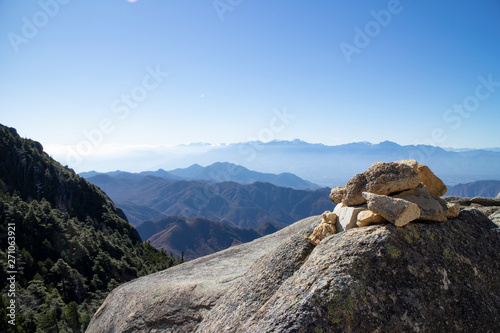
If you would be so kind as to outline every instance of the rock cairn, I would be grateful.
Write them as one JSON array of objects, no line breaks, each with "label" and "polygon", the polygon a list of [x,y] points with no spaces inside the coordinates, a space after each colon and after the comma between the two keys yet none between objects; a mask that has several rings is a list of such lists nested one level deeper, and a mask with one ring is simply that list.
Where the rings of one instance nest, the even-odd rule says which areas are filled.
[{"label": "rock cairn", "polygon": [[330,195],[330,199],[336,206],[333,212],[327,211],[323,214],[323,219],[308,239],[316,245],[323,239],[332,234],[357,227],[365,227],[373,224],[388,223],[401,227],[413,221],[432,222],[444,222],[459,215],[460,207],[457,203],[446,203],[441,197],[446,193],[447,189],[443,182],[426,166],[421,164],[414,160],[411,159],[393,162],[377,162],[364,172],[352,177],[345,186],[333,188]]}]

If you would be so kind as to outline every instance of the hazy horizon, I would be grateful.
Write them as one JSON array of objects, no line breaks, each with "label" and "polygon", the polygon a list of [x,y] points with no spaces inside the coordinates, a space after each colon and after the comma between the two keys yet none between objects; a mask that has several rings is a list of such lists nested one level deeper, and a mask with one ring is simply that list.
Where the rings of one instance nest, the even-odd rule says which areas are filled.
[{"label": "hazy horizon", "polygon": [[[367,168],[375,162],[401,160],[412,158],[433,168],[451,184],[472,180],[499,179],[498,168],[500,161],[500,148],[492,147],[481,149],[456,149],[422,145],[402,145],[389,141],[378,143],[360,142],[341,145],[329,145],[308,143],[303,141],[275,141],[269,142],[250,142],[212,145],[207,143],[200,143],[172,147],[144,146],[128,150],[124,148],[100,146],[99,154],[83,157],[75,151],[67,155],[64,149],[59,156],[51,154],[57,161],[70,156],[68,163],[78,173],[91,171],[102,172],[122,171],[135,173],[162,169],[168,171],[180,168],[187,168],[194,164],[205,167],[218,162],[227,162],[242,166],[253,171],[277,174],[288,172],[322,186],[331,186],[341,184],[356,174]],[[232,170],[219,170],[215,172],[224,174]],[[50,147],[47,151],[51,153]]]}]

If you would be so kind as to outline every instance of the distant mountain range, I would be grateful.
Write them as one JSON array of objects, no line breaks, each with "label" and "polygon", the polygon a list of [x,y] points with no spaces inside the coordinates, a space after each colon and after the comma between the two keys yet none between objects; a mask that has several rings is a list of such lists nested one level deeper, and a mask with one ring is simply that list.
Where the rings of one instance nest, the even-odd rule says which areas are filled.
[{"label": "distant mountain range", "polygon": [[136,170],[139,160],[141,168],[151,170],[161,168],[166,170],[195,164],[210,165],[216,162],[227,161],[259,172],[276,174],[287,172],[320,185],[330,187],[343,185],[356,174],[362,172],[377,161],[392,161],[412,158],[430,167],[445,183],[451,186],[485,179],[500,180],[500,152],[498,148],[480,149],[446,149],[425,145],[399,145],[393,142],[387,141],[376,144],[361,142],[332,146],[308,143],[300,140],[291,141],[251,142],[215,145],[203,144],[188,145],[171,148],[165,147],[130,151],[124,155],[102,158],[97,161],[90,161],[97,167],[102,166],[107,168],[111,166]]},{"label": "distant mountain range", "polygon": [[110,196],[117,206],[122,208],[132,225],[136,225],[145,220],[157,220],[170,216],[201,217],[215,221],[225,222],[241,228],[250,228],[255,229],[268,222],[278,227],[286,226],[300,219],[313,215],[321,214],[325,210],[333,209],[333,205],[328,198],[330,190],[326,188],[315,190],[298,190],[287,187],[279,187],[269,183],[257,182],[245,185],[234,182],[227,182],[215,183],[197,180],[171,180],[153,176],[142,176],[138,178],[116,177],[105,174],[99,174],[86,180],[98,186]]},{"label": "distant mountain range", "polygon": [[448,188],[447,196],[473,197],[477,196],[488,197],[495,197],[500,194],[500,181],[492,180],[485,180],[481,181],[477,181],[464,184],[459,184],[452,187]]},{"label": "distant mountain range", "polygon": [[137,230],[142,238],[158,249],[163,249],[167,253],[171,253],[177,257],[183,256],[185,260],[191,260],[203,256],[214,253],[232,246],[253,240],[260,237],[279,230],[269,223],[262,226],[259,230],[247,229],[243,229],[229,225],[225,223],[213,221],[202,218],[192,218],[173,216],[157,221],[145,221],[137,226]]},{"label": "distant mountain range", "polygon": [[[153,172],[130,173],[118,171],[106,173],[91,172],[82,174],[90,182],[98,186],[108,194],[118,207],[122,209],[127,216],[131,224],[135,226],[141,237],[155,247],[177,256],[184,254],[184,260],[190,260],[216,252],[234,245],[249,241],[274,232],[302,218],[320,214],[335,207],[328,198],[330,190],[326,188],[314,190],[295,189],[291,187],[319,187],[290,174],[273,175],[256,172],[230,163],[216,163],[207,167],[202,167],[196,164],[188,168],[169,171],[160,170]],[[287,184],[287,188],[270,183]]]},{"label": "distant mountain range", "polygon": [[227,162],[216,162],[204,168],[198,164],[194,164],[187,168],[178,168],[170,171],[166,171],[162,169],[155,171],[145,171],[138,173],[132,173],[121,171],[117,171],[102,173],[94,171],[80,173],[81,177],[88,178],[103,174],[118,178],[137,179],[146,176],[153,176],[173,180],[203,180],[217,183],[218,182],[231,181],[243,184],[251,184],[255,182],[266,182],[277,186],[294,188],[295,189],[319,189],[320,186],[300,178],[290,173],[283,173],[277,174],[256,172],[235,164]]}]

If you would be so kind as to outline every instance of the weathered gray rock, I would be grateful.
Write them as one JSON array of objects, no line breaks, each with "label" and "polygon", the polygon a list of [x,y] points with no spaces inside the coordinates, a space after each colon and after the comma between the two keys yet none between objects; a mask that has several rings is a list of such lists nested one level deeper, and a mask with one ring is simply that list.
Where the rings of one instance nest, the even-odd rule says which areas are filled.
[{"label": "weathered gray rock", "polygon": [[367,209],[367,206],[362,206],[346,207],[342,202],[335,207],[334,212],[338,217],[336,226],[337,232],[341,232],[357,227],[357,215],[362,211]]},{"label": "weathered gray rock", "polygon": [[[287,274],[295,270],[286,265],[295,267],[293,261],[295,256],[301,257],[301,251],[305,251],[312,246],[306,239],[321,220],[320,215],[300,221],[271,235],[204,257],[171,268],[164,271],[143,277],[124,284],[112,291],[92,319],[86,332],[92,333],[113,332],[193,332],[198,324],[226,291],[240,280],[257,259],[272,253],[281,246],[282,266],[276,268],[275,276]],[[294,244],[287,251],[285,244]]]},{"label": "weathered gray rock", "polygon": [[411,167],[403,163],[389,162],[376,162],[368,169],[364,173],[358,174],[349,180],[347,184],[344,188],[335,188],[330,195],[332,202],[337,203],[339,197],[342,196],[342,202],[344,206],[353,206],[365,204],[367,200],[363,197],[362,192],[368,192],[381,195],[387,195],[393,193],[412,189],[418,186],[420,179],[418,173]]},{"label": "weathered gray rock", "polygon": [[453,196],[443,197],[443,201],[449,206],[458,204],[460,209],[476,209],[480,211],[496,224],[500,227],[500,199],[492,198],[477,197],[471,198],[465,198]]},{"label": "weathered gray rock", "polygon": [[370,210],[362,210],[357,216],[357,221],[356,223],[358,227],[364,227],[369,225],[382,223],[386,223],[388,222],[385,218],[378,214]]},{"label": "weathered gray rock", "polygon": [[446,213],[439,201],[430,195],[423,183],[420,183],[417,188],[403,192],[394,196],[396,198],[403,199],[413,203],[417,204],[420,209],[420,218],[418,219],[437,222],[442,222],[447,221]]},{"label": "weathered gray rock", "polygon": [[363,195],[368,202],[368,209],[380,215],[392,223],[399,227],[403,226],[415,220],[419,219],[420,215],[420,208],[416,204],[403,199],[395,198],[383,195],[379,195],[367,192],[363,192]]},{"label": "weathered gray rock", "polygon": [[500,199],[495,198],[481,197],[474,197],[470,199],[470,202],[473,204],[477,204],[483,206],[500,206]]},{"label": "weathered gray rock", "polygon": [[436,199],[446,194],[447,188],[440,178],[439,178],[426,166],[417,162],[417,161],[413,159],[404,160],[398,161],[395,163],[406,164],[413,168],[417,172],[419,176],[420,182],[424,184],[431,195]]},{"label": "weathered gray rock", "polygon": [[[256,241],[213,255],[207,260],[197,260],[166,271],[133,281],[114,290],[92,320],[88,332],[325,332],[499,332],[500,293],[500,229],[477,210],[466,210],[456,219],[438,224],[412,223],[401,229],[389,224],[352,229],[328,237],[314,248],[307,239],[307,234],[321,221],[318,217],[293,225],[294,231],[282,230],[285,234],[260,242]],[[182,283],[190,286],[181,294],[169,295]],[[266,248],[257,260],[251,254],[262,246]],[[233,259],[230,250],[235,250],[239,257]],[[226,264],[234,273],[221,270]],[[175,326],[172,321],[175,311]]]}]

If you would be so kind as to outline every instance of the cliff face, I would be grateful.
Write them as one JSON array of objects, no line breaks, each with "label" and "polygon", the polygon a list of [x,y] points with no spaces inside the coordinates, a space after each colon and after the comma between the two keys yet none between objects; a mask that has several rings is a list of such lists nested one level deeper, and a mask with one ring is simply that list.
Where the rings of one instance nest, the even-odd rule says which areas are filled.
[{"label": "cliff face", "polygon": [[401,228],[388,224],[353,229],[330,236],[314,246],[306,239],[322,218],[312,217],[301,221],[272,235],[127,283],[112,292],[92,320],[86,332],[129,332],[136,331],[179,332],[342,332],[395,332],[412,331],[437,332],[450,331],[499,332],[500,326],[497,316],[500,310],[500,229],[476,209],[462,211],[458,217],[443,223],[412,223]]}]

